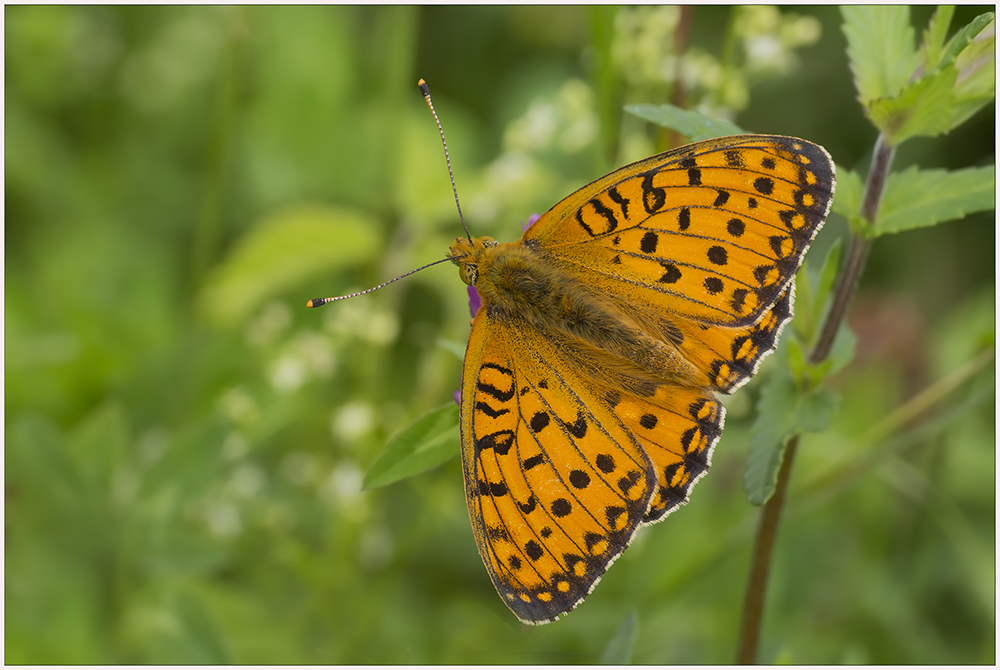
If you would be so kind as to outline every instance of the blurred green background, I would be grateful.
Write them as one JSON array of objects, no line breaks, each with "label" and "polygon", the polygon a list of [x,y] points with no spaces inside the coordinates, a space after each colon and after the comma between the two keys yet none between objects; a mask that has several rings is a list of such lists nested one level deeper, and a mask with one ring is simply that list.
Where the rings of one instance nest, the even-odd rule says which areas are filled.
[{"label": "blurred green background", "polygon": [[[313,312],[305,300],[364,288],[440,257],[460,231],[436,129],[415,84],[427,79],[448,137],[457,185],[472,232],[513,241],[525,219],[612,168],[664,148],[670,137],[621,112],[624,103],[675,101],[733,119],[750,131],[796,135],[823,144],[842,167],[865,171],[876,136],[856,101],[836,8],[695,9],[690,16],[685,60],[676,63],[678,10],[552,7],[7,7],[5,11],[5,503],[5,661],[13,663],[596,663],[630,611],[639,615],[631,660],[644,663],[731,663],[758,510],[747,503],[740,486],[757,382],[726,400],[730,416],[711,471],[683,510],[641,534],[582,606],[559,622],[534,629],[518,623],[499,600],[478,557],[465,510],[458,457],[436,470],[383,489],[361,491],[362,476],[395,432],[457,390],[468,319],[465,290],[452,266],[431,269],[380,292]],[[967,369],[979,351],[992,348],[995,314],[994,212],[877,241],[851,311],[859,357],[836,380],[843,408],[830,432],[803,439],[773,567],[760,660],[806,663],[992,663],[995,659],[994,363]],[[957,168],[994,162],[995,109],[992,103],[947,138],[912,140],[901,147],[894,167]],[[891,434],[879,433],[883,418],[928,390],[935,401]],[[814,261],[846,233],[846,222],[833,216],[814,246]],[[952,31],[984,9],[959,7]],[[932,8],[912,9],[918,35]]]}]

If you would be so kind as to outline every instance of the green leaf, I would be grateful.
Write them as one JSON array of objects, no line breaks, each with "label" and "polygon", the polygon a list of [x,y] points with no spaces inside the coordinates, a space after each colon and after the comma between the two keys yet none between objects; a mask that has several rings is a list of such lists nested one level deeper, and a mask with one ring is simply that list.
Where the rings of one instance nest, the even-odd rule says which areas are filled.
[{"label": "green leaf", "polygon": [[836,412],[839,402],[839,395],[831,391],[821,389],[806,393],[801,391],[788,374],[774,374],[762,389],[758,405],[758,414],[751,431],[748,453],[748,460],[744,480],[744,489],[751,504],[763,505],[773,494],[779,469],[783,460],[786,444],[790,438],[803,432],[818,432],[824,430]]},{"label": "green leaf", "polygon": [[[959,77],[954,90],[955,102],[950,123],[952,127],[956,127],[985,105],[995,98],[995,29],[981,31],[956,58],[955,65],[959,72]],[[993,14],[983,15],[993,21]]]},{"label": "green leaf", "polygon": [[129,435],[128,417],[123,407],[119,403],[111,402],[99,407],[75,427],[70,437],[71,455],[77,463],[79,469],[93,488],[104,494],[108,492],[114,472],[121,466],[127,452]]},{"label": "green leaf", "polygon": [[6,474],[8,481],[25,491],[25,495],[36,501],[38,507],[48,513],[62,514],[62,510],[75,509],[80,499],[86,492],[76,463],[71,459],[66,439],[53,422],[46,417],[29,415],[19,419],[14,428],[13,436],[5,453]]},{"label": "green leaf", "polygon": [[900,232],[916,228],[925,227],[960,218],[972,213],[989,210],[995,208],[995,165],[953,171],[939,170],[920,170],[914,166],[900,173],[891,173],[888,179],[874,229],[876,235]]},{"label": "green leaf", "polygon": [[806,353],[801,339],[796,336],[786,338],[783,342],[785,346],[786,358],[788,362],[788,370],[794,379],[800,379],[805,373],[807,365]]},{"label": "green leaf", "polygon": [[602,653],[599,663],[603,665],[626,665],[631,663],[632,653],[637,636],[639,619],[636,610],[631,610],[619,626]]},{"label": "green leaf", "polygon": [[693,142],[731,135],[746,134],[743,129],[729,121],[713,119],[701,113],[691,110],[684,110],[669,104],[656,105],[642,104],[633,104],[624,106],[627,112],[651,122],[674,130],[688,138]]},{"label": "green leaf", "polygon": [[857,341],[857,336],[846,323],[842,323],[835,337],[833,345],[827,359],[831,363],[826,373],[828,377],[835,374],[841,370],[854,359]]},{"label": "green leaf", "polygon": [[[919,78],[906,84],[899,93],[866,102],[866,113],[874,125],[884,133],[888,142],[895,145],[915,136],[935,136],[949,131],[963,122],[994,97],[995,87],[994,36],[992,32],[983,34],[983,38],[976,38],[993,20],[993,14],[983,14],[968,24],[950,41],[934,67],[927,67]],[[941,27],[933,24],[934,34],[928,34],[928,40],[937,40]],[[963,56],[973,44],[970,55]],[[927,58],[938,58],[933,54],[928,54]]]},{"label": "green leaf", "polygon": [[390,440],[386,450],[379,456],[365,475],[363,488],[368,489],[380,487],[421,473],[436,467],[459,453],[459,407],[452,401],[421,416]]},{"label": "green leaf", "polygon": [[[960,30],[950,41],[938,67],[943,67],[951,65],[966,49],[973,41],[994,19],[994,14],[988,12],[978,16]],[[988,41],[992,41],[991,37]]]},{"label": "green leaf", "polygon": [[918,66],[918,56],[914,47],[914,32],[910,22],[910,12],[907,6],[859,6],[841,6],[841,12],[845,21],[842,28],[848,43],[848,56],[860,102],[865,105],[874,100],[897,95],[902,89]]},{"label": "green leaf", "polygon": [[842,242],[839,238],[830,247],[816,275],[814,293],[817,303],[824,303],[833,290],[839,270],[840,271],[843,246]]},{"label": "green leaf", "polygon": [[871,102],[865,109],[869,119],[885,136],[888,143],[897,146],[907,139],[918,136],[932,137],[946,132],[951,129],[951,112],[954,102],[953,90],[959,73],[954,67],[947,67],[930,76],[923,77],[905,87],[899,95],[885,98]]},{"label": "green leaf", "polygon": [[[200,306],[203,312],[218,323],[233,323],[244,317],[264,300],[314,277],[327,275],[333,271],[362,263],[372,257],[379,247],[378,223],[373,217],[356,211],[326,207],[300,207],[283,210],[262,221],[243,237],[229,255],[214,271],[200,297]],[[303,303],[314,296],[303,296]]]},{"label": "green leaf", "polygon": [[850,223],[852,227],[862,222],[860,214],[864,191],[864,182],[858,173],[838,166],[836,170],[836,188],[832,205],[832,211],[845,217]]},{"label": "green leaf", "polygon": [[460,360],[464,360],[466,349],[467,348],[466,344],[446,338],[440,337],[437,340],[437,344],[444,349],[455,355]]},{"label": "green leaf", "polygon": [[826,302],[833,288],[840,265],[842,245],[838,238],[831,246],[817,270],[813,270],[814,263],[807,261],[799,272],[796,280],[795,313],[794,325],[797,336],[802,342],[813,342],[821,320]]},{"label": "green leaf", "polygon": [[940,62],[946,36],[954,14],[954,6],[942,5],[937,8],[929,24],[924,33],[924,62],[927,69],[934,68]]},{"label": "green leaf", "polygon": [[162,635],[160,640],[163,663],[180,664],[219,665],[231,662],[219,629],[210,613],[199,599],[188,593],[180,592],[174,597],[169,611],[173,614],[179,629],[171,635]]}]

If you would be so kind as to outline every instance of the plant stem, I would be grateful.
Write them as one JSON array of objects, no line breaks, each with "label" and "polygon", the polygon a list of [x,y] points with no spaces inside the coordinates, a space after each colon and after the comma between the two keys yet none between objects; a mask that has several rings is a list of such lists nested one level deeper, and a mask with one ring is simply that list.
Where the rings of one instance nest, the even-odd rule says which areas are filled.
[{"label": "plant stem", "polygon": [[[694,7],[689,5],[683,5],[679,7],[680,15],[674,34],[674,47],[676,59],[674,74],[673,88],[671,92],[670,103],[680,109],[686,109],[687,91],[683,77],[683,66],[692,27],[694,12]],[[660,134],[664,150],[680,146],[683,142],[681,134],[675,130],[664,127]]]},{"label": "plant stem", "polygon": [[783,503],[790,478],[790,471],[797,451],[798,435],[790,440],[784,453],[774,493],[765,505],[762,511],[755,540],[750,575],[745,598],[736,663],[743,665],[756,663],[763,613],[764,600],[772,553]]},{"label": "plant stem", "polygon": [[[755,542],[745,599],[736,661],[740,664],[756,664],[767,582],[777,530],[799,440],[796,435],[788,442],[778,476],[774,493],[762,510]],[[850,248],[836,286],[830,308],[809,359],[812,364],[822,362],[829,354],[866,261],[871,245],[871,239],[855,233],[851,237]],[[860,213],[870,228],[874,224],[896,147],[886,143],[880,134],[876,144]]]}]

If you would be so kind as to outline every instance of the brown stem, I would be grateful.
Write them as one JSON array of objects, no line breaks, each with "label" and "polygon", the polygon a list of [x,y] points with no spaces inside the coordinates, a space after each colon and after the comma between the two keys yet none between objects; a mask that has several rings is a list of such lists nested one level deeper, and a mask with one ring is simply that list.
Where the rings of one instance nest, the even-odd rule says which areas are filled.
[{"label": "brown stem", "polygon": [[[674,47],[676,58],[673,87],[670,103],[680,109],[686,109],[686,98],[687,92],[682,76],[684,55],[687,50],[689,37],[693,20],[694,7],[689,5],[681,5],[680,10],[680,16],[674,34]],[[672,149],[679,146],[683,143],[681,134],[676,131],[665,128],[663,130],[666,136],[660,138],[666,142],[665,149]]]},{"label": "brown stem", "polygon": [[[756,663],[769,570],[779,522],[793,463],[799,440],[796,435],[788,443],[772,497],[766,503],[760,517],[745,598],[736,663],[745,664]],[[853,234],[848,255],[839,275],[831,306],[809,358],[813,364],[824,361],[829,354],[866,261],[871,245],[871,239]],[[895,148],[887,144],[881,135],[877,140],[860,213],[870,227],[874,224],[894,154]]]},{"label": "brown stem", "polygon": [[741,632],[736,662],[743,665],[756,663],[757,654],[763,615],[764,600],[775,539],[789,479],[789,474],[797,451],[798,436],[790,440],[785,451],[775,490],[762,511],[755,541],[748,587],[745,597]]}]

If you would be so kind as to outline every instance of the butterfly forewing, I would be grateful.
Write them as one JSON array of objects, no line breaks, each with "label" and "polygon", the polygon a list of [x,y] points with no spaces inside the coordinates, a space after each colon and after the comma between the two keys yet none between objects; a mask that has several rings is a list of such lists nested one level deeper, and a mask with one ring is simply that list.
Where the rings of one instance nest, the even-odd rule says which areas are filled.
[{"label": "butterfly forewing", "polygon": [[806,249],[821,226],[832,199],[833,183],[832,163],[821,147],[801,140],[768,136],[740,136],[693,144],[620,169],[567,198],[543,216],[524,235],[525,244],[536,245],[561,271],[588,284],[603,295],[712,324],[743,327],[754,323],[776,301],[795,274]]}]

